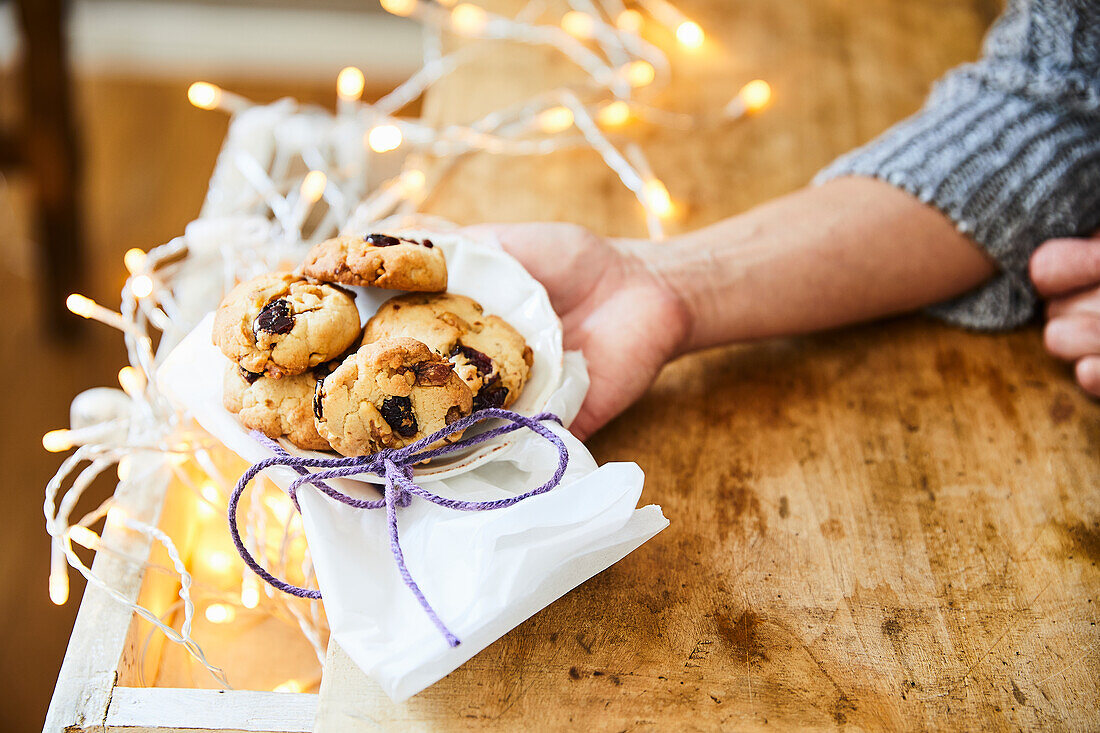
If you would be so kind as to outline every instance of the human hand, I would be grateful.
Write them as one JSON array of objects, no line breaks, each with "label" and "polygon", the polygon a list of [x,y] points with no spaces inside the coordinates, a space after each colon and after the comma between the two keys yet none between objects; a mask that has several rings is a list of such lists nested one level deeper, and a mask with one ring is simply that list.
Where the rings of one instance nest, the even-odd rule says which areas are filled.
[{"label": "human hand", "polygon": [[1100,231],[1090,238],[1049,240],[1037,249],[1030,260],[1030,276],[1039,293],[1048,300],[1046,312],[1047,323],[1044,332],[1044,340],[1047,350],[1058,358],[1074,362],[1077,381],[1084,390],[1095,396],[1100,396]]},{"label": "human hand", "polygon": [[481,225],[467,229],[472,235],[491,233],[546,289],[552,304],[563,323],[565,349],[580,349],[586,357],[591,385],[581,410],[570,429],[583,441],[640,397],[647,389],[665,363],[680,353],[689,335],[689,315],[682,301],[656,273],[647,261],[660,247],[647,242],[606,239],[578,225],[547,223],[507,225]]}]

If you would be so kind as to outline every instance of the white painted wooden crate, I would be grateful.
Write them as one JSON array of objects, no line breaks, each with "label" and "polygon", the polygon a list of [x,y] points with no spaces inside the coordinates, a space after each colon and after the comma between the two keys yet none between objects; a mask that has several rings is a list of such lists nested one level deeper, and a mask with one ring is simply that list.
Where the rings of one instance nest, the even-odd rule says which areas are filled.
[{"label": "white painted wooden crate", "polygon": [[[154,687],[140,687],[135,667],[140,643],[137,615],[91,584],[84,594],[46,719],[44,731],[148,732],[189,731],[299,732],[312,730],[318,702],[317,694]],[[161,526],[176,540],[186,557],[187,527],[193,518],[184,503],[173,500],[170,481],[158,455],[134,461],[134,480],[119,487],[114,497],[130,515]],[[109,552],[100,552],[95,559],[92,570],[131,600],[152,608],[168,606],[179,592],[176,579],[162,573],[150,572]],[[107,526],[103,542],[132,557],[155,559],[158,550],[148,539],[119,527]],[[159,657],[166,641],[157,633],[147,653]]]}]

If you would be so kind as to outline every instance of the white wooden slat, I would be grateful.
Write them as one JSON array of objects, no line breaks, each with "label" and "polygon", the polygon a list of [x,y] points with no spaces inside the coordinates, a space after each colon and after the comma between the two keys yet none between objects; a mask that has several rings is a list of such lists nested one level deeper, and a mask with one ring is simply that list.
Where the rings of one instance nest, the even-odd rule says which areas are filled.
[{"label": "white wooden slat", "polygon": [[317,694],[184,689],[176,688],[141,688],[115,687],[106,718],[106,731],[148,730],[153,731],[185,729],[196,731],[244,731],[248,733],[302,733],[312,730],[318,702]]}]

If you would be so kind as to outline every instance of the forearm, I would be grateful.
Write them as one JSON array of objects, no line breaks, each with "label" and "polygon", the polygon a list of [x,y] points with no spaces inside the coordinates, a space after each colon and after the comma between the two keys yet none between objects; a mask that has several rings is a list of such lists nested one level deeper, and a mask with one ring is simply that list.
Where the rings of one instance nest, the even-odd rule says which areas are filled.
[{"label": "forearm", "polygon": [[810,332],[905,312],[961,294],[993,276],[996,266],[939,212],[885,183],[871,179],[847,178],[799,191],[737,216],[662,245],[651,262],[655,272],[679,295],[690,315],[691,328],[684,351],[725,343]]}]

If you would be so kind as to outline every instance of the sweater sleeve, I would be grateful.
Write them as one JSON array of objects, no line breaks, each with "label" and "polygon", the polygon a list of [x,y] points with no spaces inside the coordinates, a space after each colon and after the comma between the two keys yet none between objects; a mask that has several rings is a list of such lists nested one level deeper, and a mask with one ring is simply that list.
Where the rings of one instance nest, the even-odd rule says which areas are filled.
[{"label": "sweater sleeve", "polygon": [[937,208],[1000,266],[996,277],[977,290],[929,309],[930,313],[955,324],[978,329],[998,329],[1017,326],[1032,318],[1037,300],[1027,274],[1028,259],[1036,247],[1048,238],[1086,235],[1100,226],[1100,4],[1089,0],[1015,0],[987,37],[982,60],[957,68],[937,83],[923,108],[870,143],[839,158],[815,177],[815,183],[851,175],[877,177]]}]

